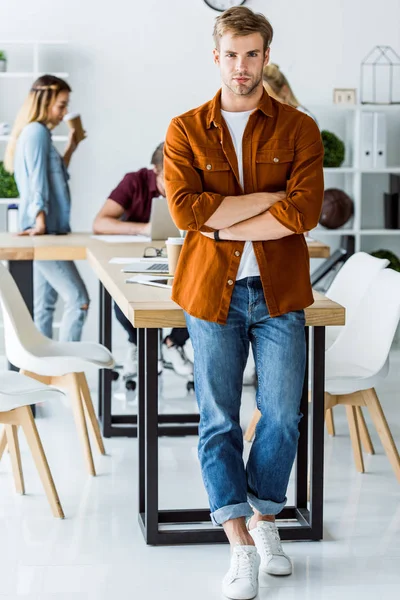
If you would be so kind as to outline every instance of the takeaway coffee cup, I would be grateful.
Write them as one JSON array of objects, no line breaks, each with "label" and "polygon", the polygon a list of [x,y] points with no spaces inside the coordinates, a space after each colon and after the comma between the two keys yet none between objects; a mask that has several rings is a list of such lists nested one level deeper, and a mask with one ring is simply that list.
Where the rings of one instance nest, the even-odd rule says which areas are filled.
[{"label": "takeaway coffee cup", "polygon": [[64,120],[67,124],[69,128],[75,130],[75,138],[78,145],[85,137],[84,131],[80,115],[77,113],[68,113],[64,118]]},{"label": "takeaway coffee cup", "polygon": [[168,259],[169,274],[174,275],[176,270],[181,250],[184,242],[184,238],[178,237],[171,237],[167,239],[166,244]]}]

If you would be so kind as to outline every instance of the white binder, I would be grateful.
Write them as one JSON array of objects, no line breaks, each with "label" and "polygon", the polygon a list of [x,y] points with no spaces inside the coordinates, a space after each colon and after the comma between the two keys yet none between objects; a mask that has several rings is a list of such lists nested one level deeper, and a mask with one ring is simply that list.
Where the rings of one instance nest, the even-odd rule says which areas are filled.
[{"label": "white binder", "polygon": [[386,157],[387,151],[386,126],[386,114],[379,112],[374,112],[374,137],[373,168],[382,168],[386,167],[387,163]]},{"label": "white binder", "polygon": [[361,144],[360,148],[361,156],[360,161],[362,169],[371,169],[374,165],[374,112],[361,112]]}]

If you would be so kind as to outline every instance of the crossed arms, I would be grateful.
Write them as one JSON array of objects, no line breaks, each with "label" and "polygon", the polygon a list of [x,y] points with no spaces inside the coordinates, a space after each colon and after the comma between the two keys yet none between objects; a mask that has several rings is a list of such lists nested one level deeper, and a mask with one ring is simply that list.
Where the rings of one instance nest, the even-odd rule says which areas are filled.
[{"label": "crossed arms", "polygon": [[321,208],[323,193],[323,149],[320,133],[314,122],[304,116],[300,123],[295,139],[294,157],[290,177],[286,184],[286,191],[273,193],[261,192],[239,196],[225,196],[203,190],[202,182],[199,174],[193,166],[193,152],[183,125],[179,118],[172,120],[168,130],[164,150],[165,156],[164,167],[167,196],[172,217],[179,229],[198,231],[212,238],[214,230],[219,230],[221,239],[252,241],[272,240],[295,234],[301,234],[312,229],[317,225]]}]

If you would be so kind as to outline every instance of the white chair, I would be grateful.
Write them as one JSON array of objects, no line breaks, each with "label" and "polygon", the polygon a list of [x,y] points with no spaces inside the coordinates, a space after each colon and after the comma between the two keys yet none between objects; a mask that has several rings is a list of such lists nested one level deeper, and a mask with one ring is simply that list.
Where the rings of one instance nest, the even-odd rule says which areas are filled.
[{"label": "white chair", "polygon": [[[364,252],[358,252],[353,255],[347,260],[339,271],[326,293],[327,297],[345,307],[346,311],[346,323],[348,323],[356,312],[358,307],[370,284],[379,272],[388,266],[389,261],[385,259],[379,259]],[[332,326],[326,328],[326,350],[332,345],[343,330],[343,326]],[[328,434],[334,437],[335,429],[332,410],[326,410],[326,423]]]},{"label": "white chair", "polygon": [[400,318],[400,274],[390,269],[384,269],[376,275],[359,305],[356,312],[345,326],[342,332],[326,353],[325,400],[325,408],[330,409],[337,405],[345,405],[349,422],[350,433],[357,470],[364,473],[364,466],[360,442],[360,437],[367,452],[374,453],[368,430],[363,417],[361,407],[367,407],[397,478],[400,482],[400,457],[375,390],[376,383],[387,375],[389,366],[388,356],[396,329]]},{"label": "white chair", "polygon": [[101,454],[105,454],[103,442],[90,394],[84,371],[88,365],[93,365],[100,369],[114,367],[114,360],[109,350],[100,344],[91,342],[58,342],[45,337],[37,330],[15,282],[8,270],[0,263],[0,301],[3,311],[6,355],[9,361],[20,369],[22,373],[40,382],[68,389],[72,402],[72,406],[77,427],[83,447],[88,470],[91,475],[96,475],[87,427],[90,427],[96,446]]},{"label": "white chair", "polygon": [[52,511],[55,517],[64,518],[64,514],[60,502],[31,410],[30,405],[47,400],[58,400],[65,395],[62,391],[32,380],[33,379],[12,371],[0,374],[0,423],[4,424],[5,437],[0,445],[0,451],[3,452],[7,442],[9,450],[16,491],[21,494],[25,494],[24,480],[18,438],[18,427],[21,427],[24,432],[40,477]]},{"label": "white chair", "polygon": [[[347,260],[339,271],[325,295],[330,299],[345,307],[346,311],[346,324],[350,321],[357,309],[370,284],[379,272],[388,266],[389,261],[385,259],[379,259],[364,252],[358,252],[353,255]],[[326,350],[331,346],[343,330],[342,326],[333,326],[326,329]]]}]

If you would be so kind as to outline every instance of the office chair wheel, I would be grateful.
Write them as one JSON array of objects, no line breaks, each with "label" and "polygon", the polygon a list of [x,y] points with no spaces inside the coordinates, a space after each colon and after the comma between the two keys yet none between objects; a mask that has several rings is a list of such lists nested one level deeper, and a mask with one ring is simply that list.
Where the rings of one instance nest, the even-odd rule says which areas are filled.
[{"label": "office chair wheel", "polygon": [[119,378],[119,372],[115,370],[112,370],[111,374],[112,380],[113,381],[117,381]]},{"label": "office chair wheel", "polygon": [[137,384],[135,380],[131,379],[127,379],[125,382],[125,387],[127,391],[135,391],[137,386]]},{"label": "office chair wheel", "polygon": [[195,388],[194,381],[188,381],[186,385],[187,391],[190,392],[194,392]]}]

